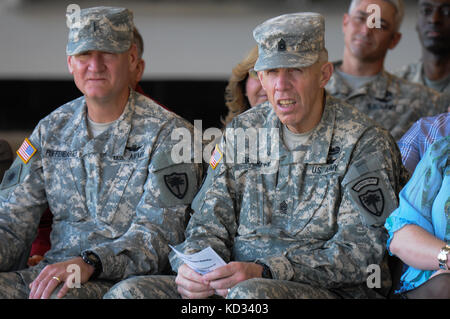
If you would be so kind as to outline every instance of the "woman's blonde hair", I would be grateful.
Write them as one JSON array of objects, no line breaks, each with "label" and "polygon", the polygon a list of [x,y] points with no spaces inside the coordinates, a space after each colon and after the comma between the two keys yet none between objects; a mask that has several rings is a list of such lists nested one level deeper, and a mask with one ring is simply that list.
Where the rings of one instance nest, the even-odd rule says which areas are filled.
[{"label": "woman's blonde hair", "polygon": [[228,113],[224,121],[222,118],[222,123],[226,125],[237,115],[245,111],[251,107],[246,96],[245,88],[249,70],[253,69],[254,66],[258,57],[258,49],[256,45],[242,61],[233,68],[228,84],[225,89],[225,103],[228,109]]}]

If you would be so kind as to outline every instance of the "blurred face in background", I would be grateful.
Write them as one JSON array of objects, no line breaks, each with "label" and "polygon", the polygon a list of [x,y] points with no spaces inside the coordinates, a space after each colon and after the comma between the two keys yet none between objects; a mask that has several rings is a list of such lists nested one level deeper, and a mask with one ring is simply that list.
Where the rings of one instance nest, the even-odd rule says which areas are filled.
[{"label": "blurred face in background", "polygon": [[266,93],[263,88],[256,72],[252,69],[250,69],[249,74],[246,81],[245,90],[247,98],[251,107],[258,105],[267,101],[267,97]]},{"label": "blurred face in background", "polygon": [[[350,13],[344,14],[343,25],[343,29],[345,45],[349,52],[360,60],[369,62],[378,61],[385,58],[388,50],[395,48],[401,38],[401,34],[395,30],[395,20],[396,8],[391,4],[382,0],[362,0],[354,7]],[[367,7],[372,4],[376,4],[380,7],[381,23],[381,28],[369,27],[367,23],[367,19],[370,15],[370,11],[367,13]]]},{"label": "blurred face in background", "polygon": [[419,9],[416,29],[417,29],[420,40],[424,48],[438,55],[450,53],[450,0],[419,0]]}]

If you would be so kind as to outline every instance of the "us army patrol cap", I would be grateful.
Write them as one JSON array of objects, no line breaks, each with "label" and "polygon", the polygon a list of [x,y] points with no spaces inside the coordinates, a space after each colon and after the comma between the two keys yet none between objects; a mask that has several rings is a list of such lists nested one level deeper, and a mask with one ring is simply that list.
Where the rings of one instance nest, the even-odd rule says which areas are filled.
[{"label": "us army patrol cap", "polygon": [[94,50],[112,53],[121,53],[127,51],[131,46],[133,39],[133,14],[129,9],[114,7],[104,7],[102,6],[83,9],[75,12],[67,16],[69,27],[69,35],[66,50],[67,55],[75,55],[85,51]]},{"label": "us army patrol cap", "polygon": [[324,35],[325,29],[323,16],[317,13],[305,12],[300,13],[286,14],[268,20],[256,27],[252,33],[258,45],[258,59],[254,67],[255,71],[277,68],[307,67],[317,62],[320,53],[324,48]]}]

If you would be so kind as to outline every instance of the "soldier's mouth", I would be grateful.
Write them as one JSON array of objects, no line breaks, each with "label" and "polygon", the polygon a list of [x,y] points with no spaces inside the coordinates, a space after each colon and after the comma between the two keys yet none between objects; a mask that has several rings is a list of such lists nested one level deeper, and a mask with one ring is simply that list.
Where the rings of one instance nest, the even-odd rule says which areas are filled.
[{"label": "soldier's mouth", "polygon": [[428,31],[427,33],[426,31],[426,36],[430,38],[436,38],[441,36],[441,32],[437,31]]},{"label": "soldier's mouth", "polygon": [[285,109],[289,109],[293,107],[296,103],[297,102],[293,99],[284,99],[282,100],[278,100],[278,102],[277,103],[280,108]]}]

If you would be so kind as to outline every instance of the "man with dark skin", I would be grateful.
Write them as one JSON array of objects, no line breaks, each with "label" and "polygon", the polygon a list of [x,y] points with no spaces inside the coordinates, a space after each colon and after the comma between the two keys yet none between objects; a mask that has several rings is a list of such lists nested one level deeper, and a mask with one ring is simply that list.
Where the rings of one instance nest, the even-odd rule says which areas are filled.
[{"label": "man with dark skin", "polygon": [[418,12],[416,28],[422,48],[422,57],[420,61],[405,66],[396,73],[399,77],[428,86],[440,92],[450,93],[450,0],[418,0]]}]

